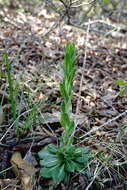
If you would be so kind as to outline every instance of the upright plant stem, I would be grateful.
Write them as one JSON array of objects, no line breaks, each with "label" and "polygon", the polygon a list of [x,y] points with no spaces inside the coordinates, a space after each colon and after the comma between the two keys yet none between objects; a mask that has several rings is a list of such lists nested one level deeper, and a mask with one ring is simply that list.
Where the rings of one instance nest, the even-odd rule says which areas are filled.
[{"label": "upright plant stem", "polygon": [[60,90],[61,94],[63,97],[63,101],[61,105],[61,118],[60,122],[61,124],[64,128],[65,129],[63,133],[63,138],[64,144],[65,146],[72,143],[73,139],[72,141],[71,134],[73,133],[74,127],[75,125],[73,120],[71,120],[72,105],[71,102],[72,94],[73,82],[75,74],[75,64],[76,50],[74,44],[67,44],[65,48],[64,64],[63,66],[64,76],[63,80],[60,85]]},{"label": "upright plant stem", "polygon": [[11,71],[11,64],[8,58],[8,54],[6,52],[3,56],[3,60],[7,67],[7,75],[9,87],[9,98],[11,105],[11,107],[12,111],[11,109],[13,119],[15,120],[17,116],[16,111],[16,106],[15,97],[14,90],[15,92],[14,88],[14,84],[13,81],[14,81]]}]

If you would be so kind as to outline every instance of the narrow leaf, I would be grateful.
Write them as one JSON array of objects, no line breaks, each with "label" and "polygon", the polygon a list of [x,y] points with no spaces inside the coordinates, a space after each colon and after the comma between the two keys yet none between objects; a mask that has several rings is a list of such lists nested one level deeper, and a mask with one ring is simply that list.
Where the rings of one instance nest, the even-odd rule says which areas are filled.
[{"label": "narrow leaf", "polygon": [[63,127],[68,128],[70,125],[70,119],[67,113],[63,113],[61,114],[61,118],[60,122]]},{"label": "narrow leaf", "polygon": [[119,96],[123,97],[126,93],[127,95],[127,87],[123,87],[123,89],[122,87],[119,93]]},{"label": "narrow leaf", "polygon": [[127,85],[127,81],[123,80],[118,80],[114,82],[118,85]]},{"label": "narrow leaf", "polygon": [[61,95],[65,98],[66,101],[68,101],[68,95],[66,91],[66,89],[64,83],[61,83],[60,86],[60,91]]}]

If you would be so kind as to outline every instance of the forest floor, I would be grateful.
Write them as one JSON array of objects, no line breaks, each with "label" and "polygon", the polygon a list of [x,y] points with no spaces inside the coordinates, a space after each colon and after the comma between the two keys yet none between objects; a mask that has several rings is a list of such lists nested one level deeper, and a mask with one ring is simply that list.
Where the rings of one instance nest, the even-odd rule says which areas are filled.
[{"label": "forest floor", "polygon": [[[34,184],[29,183],[27,190],[32,186],[36,189],[41,190],[53,189],[70,190],[86,189],[91,182],[91,186],[87,189],[103,189],[107,190],[112,189],[120,190],[127,189],[127,95],[120,97],[119,95],[120,87],[114,82],[117,80],[127,80],[127,27],[117,32],[105,32],[106,28],[99,28],[96,22],[93,27],[104,32],[104,35],[91,29],[84,30],[73,26],[67,25],[63,22],[59,23],[58,15],[53,13],[47,14],[44,8],[40,11],[31,13],[23,11],[13,7],[7,7],[0,11],[0,84],[0,99],[1,103],[0,122],[0,183],[1,189],[22,189],[21,184],[23,179],[16,178],[14,168],[17,164],[18,170],[22,169],[24,173],[31,172],[31,169],[34,177]],[[76,71],[76,75],[74,83],[73,103],[73,113],[75,113],[77,104],[81,76],[83,75],[83,82],[80,97],[79,114],[76,116],[78,124],[75,135],[77,144],[90,147],[95,156],[89,165],[89,169],[90,177],[77,174],[72,175],[71,182],[67,187],[64,183],[57,184],[53,184],[52,180],[45,180],[39,176],[39,166],[37,152],[48,143],[55,143],[63,130],[59,123],[61,96],[60,97],[59,86],[62,75],[61,71],[64,54],[64,47],[67,42],[71,42],[75,43],[77,50]],[[3,53],[8,52],[10,63],[11,61],[11,72],[14,78],[13,81],[15,90],[13,94],[16,104],[16,122],[12,116],[12,108],[10,103],[9,88],[6,71],[7,67],[3,61]],[[32,170],[24,161],[32,159]],[[111,25],[120,26],[119,22],[108,20]],[[18,158],[12,160],[12,157],[15,152],[21,153]],[[83,136],[92,129],[96,130],[88,136]],[[98,131],[96,127],[101,127]],[[22,160],[23,157],[27,158]]]}]

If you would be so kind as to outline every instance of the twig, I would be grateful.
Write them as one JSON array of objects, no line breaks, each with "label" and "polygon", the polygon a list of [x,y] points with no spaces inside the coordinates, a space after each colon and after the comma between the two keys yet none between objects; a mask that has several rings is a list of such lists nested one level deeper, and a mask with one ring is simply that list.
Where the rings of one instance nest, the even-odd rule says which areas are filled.
[{"label": "twig", "polygon": [[98,175],[103,166],[104,165],[100,166],[99,170],[98,168],[99,166],[99,162],[94,172],[94,175],[92,180],[86,188],[85,190],[89,190],[89,189]]},{"label": "twig", "polygon": [[43,38],[44,38],[52,31],[58,26],[61,21],[61,20],[56,22],[51,26],[52,27],[48,29],[50,30],[46,31],[46,33],[42,36],[40,37]]},{"label": "twig", "polygon": [[[84,71],[86,63],[87,52],[88,46],[87,48],[88,44],[87,46],[89,38],[88,36],[89,34],[90,24],[88,24],[87,32],[86,36],[85,47],[85,54],[83,62],[83,71]],[[81,93],[81,90],[83,82],[84,75],[83,77],[84,72],[82,72],[80,83],[79,91],[78,95],[79,97],[77,101],[76,112],[76,116],[79,112],[80,102]]]},{"label": "twig", "polygon": [[[46,125],[48,128],[52,133],[52,135],[48,130],[48,135],[51,136],[58,137],[56,135],[48,123],[46,123]],[[41,111],[38,110],[40,114],[44,121],[45,121],[45,118],[41,112]],[[47,132],[46,129],[43,128],[44,132],[45,130],[47,134]],[[39,127],[40,129],[42,128],[40,127]]]},{"label": "twig", "polygon": [[0,91],[0,95],[1,95],[7,99],[9,98],[9,96],[5,91],[1,90]]},{"label": "twig", "polygon": [[[73,23],[69,23],[69,25],[84,31],[85,30],[86,31],[88,27],[86,26],[81,26]],[[98,30],[94,28],[90,28],[89,32],[90,31],[91,32],[95,32],[99,33],[103,35],[106,33],[100,30]]]},{"label": "twig", "polygon": [[[92,0],[89,2],[85,2],[78,5],[72,6],[72,8],[76,8],[84,5],[88,5],[92,4],[96,2],[96,0]],[[71,3],[74,4],[76,2]]]},{"label": "twig", "polygon": [[[81,139],[87,136],[92,135],[90,134],[99,130],[105,126],[109,124],[123,116],[127,114],[127,110],[124,111],[124,112],[113,118],[109,120],[100,126],[98,126],[92,129],[84,135],[79,138]],[[84,142],[84,140],[78,143],[79,144],[83,142]]]}]

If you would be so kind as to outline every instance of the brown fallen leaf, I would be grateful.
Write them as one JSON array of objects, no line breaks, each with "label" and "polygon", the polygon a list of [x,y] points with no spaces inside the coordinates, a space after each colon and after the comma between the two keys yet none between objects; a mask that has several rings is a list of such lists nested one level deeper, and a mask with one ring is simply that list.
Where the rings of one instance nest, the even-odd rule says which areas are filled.
[{"label": "brown fallen leaf", "polygon": [[33,181],[35,174],[37,170],[32,164],[25,160],[23,160],[20,152],[14,152],[14,154],[13,154],[11,159],[11,163],[13,167],[13,170],[18,179],[21,181],[22,189],[25,190],[32,190],[33,185]]}]

